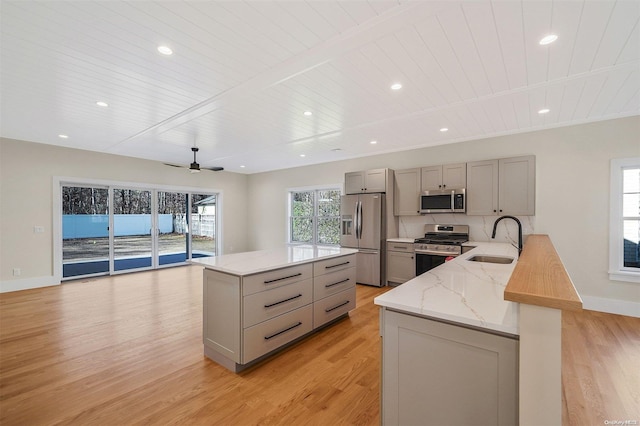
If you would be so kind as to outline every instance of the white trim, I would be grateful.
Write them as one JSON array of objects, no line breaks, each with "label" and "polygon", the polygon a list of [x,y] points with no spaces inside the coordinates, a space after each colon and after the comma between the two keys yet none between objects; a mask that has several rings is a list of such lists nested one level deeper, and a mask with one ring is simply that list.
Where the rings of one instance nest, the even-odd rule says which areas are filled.
[{"label": "white trim", "polygon": [[591,296],[581,296],[583,303],[583,309],[590,310],[635,317],[640,317],[640,303],[637,302]]},{"label": "white trim", "polygon": [[41,277],[37,277],[6,281],[0,281],[0,293],[11,292],[45,287],[61,285],[61,281],[54,276],[43,276]]},{"label": "white trim", "polygon": [[623,246],[621,242],[623,238],[622,207],[622,182],[623,176],[622,169],[628,168],[640,167],[640,157],[632,157],[634,158],[616,159],[611,159],[610,180],[610,215],[609,238],[609,279],[615,281],[620,281],[640,283],[640,272],[623,267]]}]

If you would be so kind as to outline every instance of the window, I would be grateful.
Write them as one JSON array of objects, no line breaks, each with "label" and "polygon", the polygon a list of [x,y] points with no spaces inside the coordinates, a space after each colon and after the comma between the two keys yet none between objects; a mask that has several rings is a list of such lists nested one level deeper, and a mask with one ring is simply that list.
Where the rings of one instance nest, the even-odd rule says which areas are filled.
[{"label": "window", "polygon": [[611,160],[611,188],[610,259],[609,275],[612,280],[636,282],[640,282],[640,158]]},{"label": "window", "polygon": [[289,243],[301,243],[335,245],[339,244],[340,196],[342,191],[338,188],[325,188],[309,190],[295,190],[289,192]]}]

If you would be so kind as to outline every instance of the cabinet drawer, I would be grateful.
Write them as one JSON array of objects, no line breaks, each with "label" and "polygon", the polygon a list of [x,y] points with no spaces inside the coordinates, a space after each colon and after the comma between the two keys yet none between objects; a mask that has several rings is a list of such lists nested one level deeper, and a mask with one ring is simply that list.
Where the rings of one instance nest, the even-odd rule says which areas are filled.
[{"label": "cabinet drawer", "polygon": [[355,286],[356,280],[356,270],[355,266],[350,268],[322,275],[314,278],[313,286],[314,288],[314,300],[317,301],[333,294],[335,294]]},{"label": "cabinet drawer", "polygon": [[312,301],[313,279],[306,280],[282,286],[266,291],[252,294],[248,296],[244,297],[243,327],[246,328],[311,303]]},{"label": "cabinet drawer", "polygon": [[406,252],[414,253],[414,247],[413,243],[395,242],[387,242],[386,244],[387,251]]},{"label": "cabinet drawer", "polygon": [[248,328],[244,330],[243,341],[244,350],[243,353],[243,365],[287,343],[312,331],[313,311],[312,304],[303,307]]},{"label": "cabinet drawer", "polygon": [[313,326],[316,328],[348,312],[356,307],[356,289],[354,285],[352,288],[343,291],[330,296],[314,303],[313,308]]},{"label": "cabinet drawer", "polygon": [[333,272],[352,267],[356,266],[356,255],[355,253],[351,255],[338,257],[320,261],[315,262],[313,265],[313,270],[314,276],[319,276],[328,273]]},{"label": "cabinet drawer", "polygon": [[243,278],[243,296],[275,288],[295,282],[312,278],[313,269],[312,264],[299,265],[253,275],[247,276]]}]

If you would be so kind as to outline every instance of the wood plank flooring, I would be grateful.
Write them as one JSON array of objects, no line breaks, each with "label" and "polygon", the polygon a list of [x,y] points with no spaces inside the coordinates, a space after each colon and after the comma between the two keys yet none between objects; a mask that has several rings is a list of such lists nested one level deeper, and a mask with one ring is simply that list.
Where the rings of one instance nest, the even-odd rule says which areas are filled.
[{"label": "wood plank flooring", "polygon": [[[0,294],[0,424],[4,426],[69,424],[90,425],[181,424],[208,425],[299,424],[322,425],[379,425],[380,340],[378,336],[378,310],[371,299],[389,289],[358,286],[356,308],[349,317],[242,373],[233,374],[204,357],[201,339],[202,315],[201,267],[190,266],[73,282],[54,287]],[[586,312],[571,314],[563,322],[563,379],[565,408],[562,421],[566,425],[603,424],[603,419],[639,419],[638,356],[640,349],[640,319]]]}]

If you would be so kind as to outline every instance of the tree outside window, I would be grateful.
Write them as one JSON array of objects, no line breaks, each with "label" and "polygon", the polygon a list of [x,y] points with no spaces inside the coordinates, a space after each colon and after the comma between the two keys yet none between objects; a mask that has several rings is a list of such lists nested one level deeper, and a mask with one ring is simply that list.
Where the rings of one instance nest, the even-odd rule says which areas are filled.
[{"label": "tree outside window", "polygon": [[337,245],[339,240],[340,189],[333,188],[290,192],[290,243],[298,243]]},{"label": "tree outside window", "polygon": [[627,168],[623,170],[623,192],[622,196],[623,224],[623,236],[624,240],[623,257],[623,266],[629,268],[640,268],[640,168]]}]

